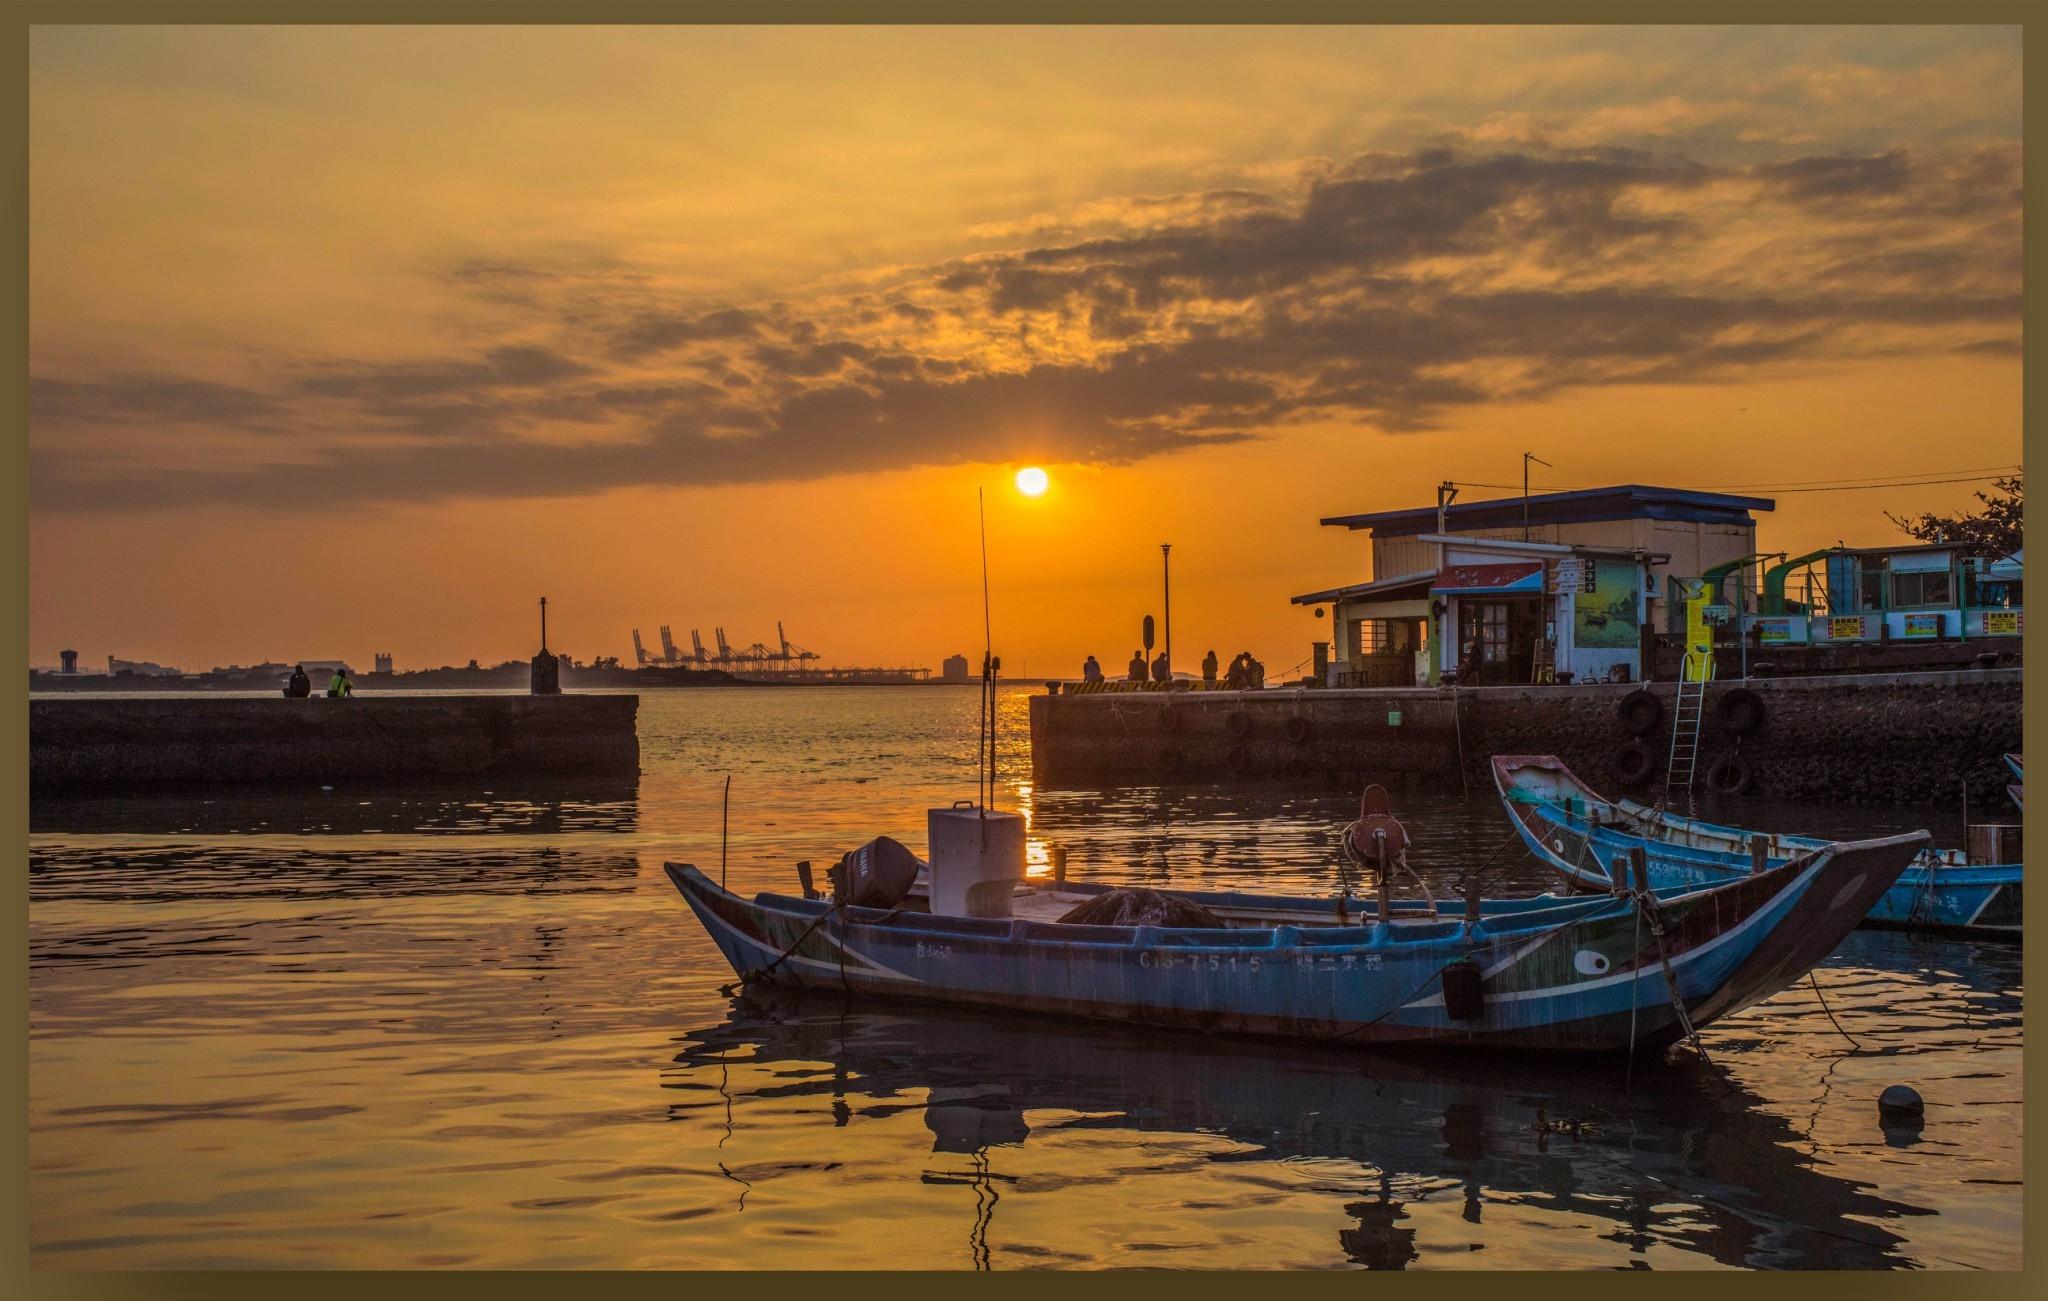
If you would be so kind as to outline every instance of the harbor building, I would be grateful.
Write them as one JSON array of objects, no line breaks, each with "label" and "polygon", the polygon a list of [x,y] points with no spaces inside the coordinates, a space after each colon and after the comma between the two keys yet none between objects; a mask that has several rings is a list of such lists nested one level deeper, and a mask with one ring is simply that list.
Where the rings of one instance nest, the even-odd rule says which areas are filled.
[{"label": "harbor building", "polygon": [[1451,675],[1468,684],[1641,680],[1657,628],[1681,626],[1688,581],[1704,574],[1744,571],[1757,560],[1754,512],[1775,509],[1771,499],[1632,484],[1324,518],[1322,525],[1369,533],[1372,580],[1298,595],[1294,604],[1330,607],[1332,637],[1322,683],[1335,687],[1391,687],[1438,683]]},{"label": "harbor building", "polygon": [[947,682],[969,682],[970,663],[965,656],[956,654],[945,658],[942,662],[941,680]]}]

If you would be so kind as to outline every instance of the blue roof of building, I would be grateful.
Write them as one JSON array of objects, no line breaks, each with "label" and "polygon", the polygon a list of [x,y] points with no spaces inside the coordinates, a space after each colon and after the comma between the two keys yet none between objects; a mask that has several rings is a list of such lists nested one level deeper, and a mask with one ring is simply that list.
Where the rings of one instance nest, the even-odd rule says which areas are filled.
[{"label": "blue roof of building", "polygon": [[[1532,526],[1640,518],[1711,523],[1749,523],[1751,511],[1775,509],[1772,499],[1646,485],[1631,484],[1532,495],[1527,498],[1527,519]],[[1373,531],[1377,537],[1395,537],[1436,532],[1438,512],[1434,505],[1408,509],[1322,518],[1321,524]],[[1515,496],[1451,505],[1446,512],[1446,526],[1454,531],[1518,526],[1523,522],[1524,498]]]}]

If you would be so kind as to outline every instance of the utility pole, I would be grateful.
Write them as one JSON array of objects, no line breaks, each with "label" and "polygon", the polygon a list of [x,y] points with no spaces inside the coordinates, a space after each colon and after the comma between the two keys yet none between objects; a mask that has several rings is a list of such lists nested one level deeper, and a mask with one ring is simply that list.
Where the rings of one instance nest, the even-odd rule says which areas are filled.
[{"label": "utility pole", "polygon": [[1437,492],[1437,534],[1442,535],[1447,532],[1447,508],[1457,497],[1458,489],[1453,481],[1445,480],[1439,486]]},{"label": "utility pole", "polygon": [[1551,464],[1536,457],[1533,453],[1524,451],[1523,456],[1523,476],[1524,480],[1523,495],[1524,503],[1523,542],[1530,541],[1529,499],[1530,493],[1529,480],[1530,472],[1529,467],[1531,462],[1544,465],[1548,468],[1554,468]]},{"label": "utility pole", "polygon": [[539,598],[540,614],[541,649],[544,653],[547,649],[546,632],[546,614],[547,598],[543,596]]},{"label": "utility pole", "polygon": [[1170,544],[1161,544],[1163,572],[1164,598],[1164,652],[1167,662],[1167,681],[1171,681],[1173,659],[1171,651],[1170,558]]}]

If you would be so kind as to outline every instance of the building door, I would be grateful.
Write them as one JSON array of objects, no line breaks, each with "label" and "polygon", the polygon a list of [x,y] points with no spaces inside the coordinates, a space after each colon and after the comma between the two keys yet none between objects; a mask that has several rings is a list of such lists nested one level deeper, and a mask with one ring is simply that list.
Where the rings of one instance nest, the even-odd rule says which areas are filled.
[{"label": "building door", "polygon": [[1482,601],[1466,600],[1461,603],[1460,622],[1461,680],[1469,684],[1494,685],[1528,681],[1532,670],[1532,658],[1541,623],[1541,599]]}]

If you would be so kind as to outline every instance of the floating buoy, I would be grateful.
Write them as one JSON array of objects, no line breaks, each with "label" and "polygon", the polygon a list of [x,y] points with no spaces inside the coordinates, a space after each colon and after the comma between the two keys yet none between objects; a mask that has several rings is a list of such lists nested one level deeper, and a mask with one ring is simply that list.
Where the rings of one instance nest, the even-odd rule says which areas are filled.
[{"label": "floating buoy", "polygon": [[1917,1119],[1924,1114],[1924,1103],[1920,1094],[1908,1085],[1893,1085],[1885,1089],[1878,1100],[1880,1115],[1885,1119],[1896,1123]]}]

